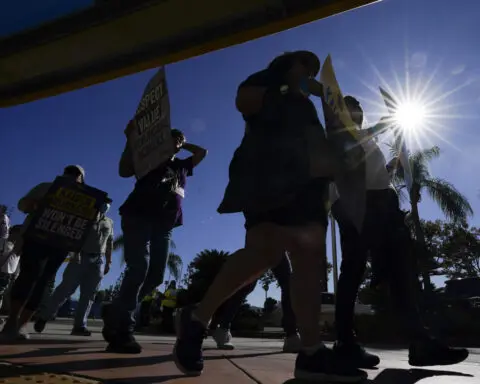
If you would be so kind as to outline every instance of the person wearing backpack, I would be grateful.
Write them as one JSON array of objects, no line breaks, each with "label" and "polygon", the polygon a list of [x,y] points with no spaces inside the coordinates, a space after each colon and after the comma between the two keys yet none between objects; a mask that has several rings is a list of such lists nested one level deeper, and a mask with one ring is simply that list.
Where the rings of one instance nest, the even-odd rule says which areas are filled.
[{"label": "person wearing backpack", "polygon": [[[103,308],[102,317],[104,321],[103,336],[108,345],[107,351],[117,353],[141,353],[141,347],[134,338],[135,314],[138,303],[163,282],[172,230],[183,224],[182,201],[184,196],[187,177],[193,176],[193,170],[206,156],[208,150],[187,142],[184,134],[174,128],[171,132],[174,144],[174,156],[136,182],[134,189],[120,208],[121,222],[124,239],[124,251],[126,267],[119,294],[113,302]],[[132,152],[127,142],[119,164],[119,175],[124,178],[135,176]],[[175,156],[182,148],[193,155],[181,160]]]}]

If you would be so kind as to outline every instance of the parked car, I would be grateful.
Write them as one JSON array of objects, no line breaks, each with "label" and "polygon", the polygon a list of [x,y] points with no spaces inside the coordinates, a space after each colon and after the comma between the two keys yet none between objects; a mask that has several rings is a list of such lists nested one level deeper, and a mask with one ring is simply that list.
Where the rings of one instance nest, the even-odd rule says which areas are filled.
[{"label": "parked car", "polygon": [[[322,302],[320,320],[322,326],[333,326],[334,322],[336,297],[334,293],[326,292],[321,293],[322,298]],[[374,315],[375,313],[371,305],[364,304],[357,300],[354,311],[356,315]],[[281,327],[282,311],[280,303],[279,303],[277,308],[271,316],[271,321],[272,327]]]}]

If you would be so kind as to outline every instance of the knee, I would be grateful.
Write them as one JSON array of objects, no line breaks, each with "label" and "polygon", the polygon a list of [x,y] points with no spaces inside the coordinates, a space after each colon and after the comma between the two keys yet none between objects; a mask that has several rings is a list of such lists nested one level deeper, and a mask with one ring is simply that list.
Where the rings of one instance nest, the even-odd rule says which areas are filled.
[{"label": "knee", "polygon": [[139,257],[137,258],[132,260],[130,259],[126,264],[126,269],[128,274],[133,275],[134,275],[139,278],[144,279],[146,276],[148,271],[149,263],[146,257]]},{"label": "knee", "polygon": [[269,223],[263,223],[251,229],[247,232],[246,239],[245,248],[254,251],[265,261],[268,266],[275,266],[279,264],[283,256],[286,249],[284,239],[285,237],[282,228],[277,225]]}]

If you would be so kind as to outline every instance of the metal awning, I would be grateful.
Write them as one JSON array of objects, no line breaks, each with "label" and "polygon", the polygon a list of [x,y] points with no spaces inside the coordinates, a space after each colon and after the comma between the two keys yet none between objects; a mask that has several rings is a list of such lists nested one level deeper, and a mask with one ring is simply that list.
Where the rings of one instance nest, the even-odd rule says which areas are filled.
[{"label": "metal awning", "polygon": [[95,5],[78,12],[28,30],[0,39],[0,107],[11,106],[81,88],[158,66],[175,62],[274,33],[371,3],[377,0],[147,0],[97,1]]}]

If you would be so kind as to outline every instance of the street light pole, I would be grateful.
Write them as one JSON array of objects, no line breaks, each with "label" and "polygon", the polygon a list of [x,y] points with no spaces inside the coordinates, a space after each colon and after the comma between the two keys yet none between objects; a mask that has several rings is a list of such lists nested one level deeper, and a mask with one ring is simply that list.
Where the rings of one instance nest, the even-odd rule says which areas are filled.
[{"label": "street light pole", "polygon": [[334,289],[334,293],[336,298],[338,279],[338,267],[337,252],[336,231],[336,222],[332,214],[330,212],[331,228],[331,237],[332,245],[331,243],[332,253],[333,275]]}]

